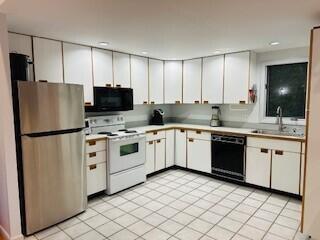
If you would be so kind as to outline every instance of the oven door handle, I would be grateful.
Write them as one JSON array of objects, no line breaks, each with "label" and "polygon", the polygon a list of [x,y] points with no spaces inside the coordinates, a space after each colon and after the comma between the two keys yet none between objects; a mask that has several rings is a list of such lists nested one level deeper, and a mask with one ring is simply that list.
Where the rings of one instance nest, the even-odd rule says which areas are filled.
[{"label": "oven door handle", "polygon": [[244,140],[239,138],[235,138],[223,137],[219,137],[213,136],[212,139],[213,142],[217,142],[228,143],[233,144],[244,145]]}]

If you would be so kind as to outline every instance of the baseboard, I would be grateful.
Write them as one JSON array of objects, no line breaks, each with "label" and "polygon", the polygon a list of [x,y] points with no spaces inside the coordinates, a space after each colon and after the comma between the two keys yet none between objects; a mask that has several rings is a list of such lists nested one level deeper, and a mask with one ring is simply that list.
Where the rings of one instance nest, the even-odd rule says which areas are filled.
[{"label": "baseboard", "polygon": [[10,236],[6,230],[0,225],[0,240],[2,236],[3,240],[23,240],[24,238],[25,237],[21,234],[20,234],[16,236],[10,237]]}]

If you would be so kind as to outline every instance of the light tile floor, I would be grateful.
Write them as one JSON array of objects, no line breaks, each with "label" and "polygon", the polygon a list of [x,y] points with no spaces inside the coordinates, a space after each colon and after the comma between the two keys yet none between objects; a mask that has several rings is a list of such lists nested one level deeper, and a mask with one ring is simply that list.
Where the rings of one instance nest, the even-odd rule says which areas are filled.
[{"label": "light tile floor", "polygon": [[301,209],[301,202],[290,198],[232,184],[181,170],[170,170],[149,178],[147,182],[112,196],[103,196],[90,200],[88,210],[80,215],[32,236],[26,239],[63,240],[69,239],[86,240],[131,240],[135,239],[156,240],[194,240],[198,239],[205,240],[245,240],[249,239],[260,240],[306,239],[299,233]]}]

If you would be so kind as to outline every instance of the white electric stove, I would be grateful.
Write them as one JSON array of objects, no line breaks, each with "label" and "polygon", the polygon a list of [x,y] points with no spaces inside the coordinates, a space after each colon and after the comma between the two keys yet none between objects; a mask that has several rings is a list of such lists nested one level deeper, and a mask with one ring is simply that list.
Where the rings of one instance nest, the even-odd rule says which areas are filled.
[{"label": "white electric stove", "polygon": [[140,183],[146,181],[145,161],[146,159],[145,144],[146,138],[144,133],[138,131],[125,129],[124,117],[121,115],[111,115],[107,116],[92,117],[88,119],[90,129],[92,134],[99,134],[104,135],[107,139],[107,194],[113,194],[120,191]]}]

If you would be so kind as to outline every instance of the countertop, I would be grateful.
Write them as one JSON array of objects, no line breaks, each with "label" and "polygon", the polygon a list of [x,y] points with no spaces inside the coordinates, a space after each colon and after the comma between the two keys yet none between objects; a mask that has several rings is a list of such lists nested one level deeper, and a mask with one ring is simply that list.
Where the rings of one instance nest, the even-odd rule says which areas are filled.
[{"label": "countertop", "polygon": [[[253,133],[254,129],[241,128],[221,127],[214,127],[203,125],[173,123],[162,125],[150,125],[132,128],[132,129],[147,133],[157,131],[175,129],[196,130],[207,131],[212,133],[230,135],[238,135],[255,137],[264,138],[286,140],[293,141],[297,141],[304,142],[306,137],[292,136],[288,136],[267,134]],[[86,136],[86,141],[106,139],[106,135],[93,134]]]}]

